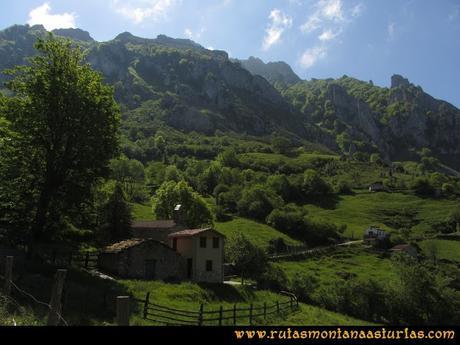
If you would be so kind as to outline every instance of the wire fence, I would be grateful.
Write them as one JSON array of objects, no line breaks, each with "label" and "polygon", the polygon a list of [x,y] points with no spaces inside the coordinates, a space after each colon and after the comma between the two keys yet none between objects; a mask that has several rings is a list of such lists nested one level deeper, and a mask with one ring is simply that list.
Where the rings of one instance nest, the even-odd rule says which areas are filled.
[{"label": "wire fence", "polygon": [[[4,276],[0,274],[0,279],[3,283],[5,287],[8,283],[10,287],[14,288],[14,291],[19,294],[34,302],[36,304],[45,307],[50,313],[54,313],[58,318],[65,326],[69,326],[68,322],[64,318],[59,311],[54,308],[48,303],[41,301],[30,293],[21,288],[10,279],[8,279]],[[11,297],[12,291],[7,291],[8,294],[2,295],[5,299],[21,309],[25,309],[18,301]]]}]

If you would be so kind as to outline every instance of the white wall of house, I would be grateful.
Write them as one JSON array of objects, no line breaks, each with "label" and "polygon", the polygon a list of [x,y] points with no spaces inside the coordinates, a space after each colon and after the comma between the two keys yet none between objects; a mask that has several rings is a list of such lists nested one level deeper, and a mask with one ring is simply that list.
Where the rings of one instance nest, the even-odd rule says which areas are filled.
[{"label": "white wall of house", "polygon": [[[219,283],[223,282],[223,272],[224,250],[224,238],[211,231],[193,237],[194,247],[194,280],[201,282],[212,282]],[[217,238],[219,242],[218,248],[214,248],[213,243],[213,238]],[[206,248],[201,247],[201,238],[206,238]]]}]

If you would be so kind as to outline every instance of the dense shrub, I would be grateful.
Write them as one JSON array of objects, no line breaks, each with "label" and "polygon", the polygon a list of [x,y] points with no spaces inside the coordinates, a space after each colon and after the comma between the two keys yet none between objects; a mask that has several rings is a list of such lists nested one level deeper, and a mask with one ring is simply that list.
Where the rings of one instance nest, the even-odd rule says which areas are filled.
[{"label": "dense shrub", "polygon": [[259,220],[264,221],[267,216],[274,209],[283,205],[283,200],[277,195],[273,191],[269,190],[262,185],[256,185],[252,186],[249,186],[243,190],[241,200],[237,203],[238,211],[240,215],[245,216]]}]

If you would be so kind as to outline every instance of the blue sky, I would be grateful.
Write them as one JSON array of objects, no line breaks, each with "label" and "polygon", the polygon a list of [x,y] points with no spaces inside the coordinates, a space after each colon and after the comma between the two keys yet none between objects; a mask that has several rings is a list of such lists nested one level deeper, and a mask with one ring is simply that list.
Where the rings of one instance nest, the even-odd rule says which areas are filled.
[{"label": "blue sky", "polygon": [[188,0],[19,0],[13,1],[1,0],[0,5],[0,29],[16,24],[42,24],[49,29],[60,27],[78,27],[88,31],[98,41],[110,40],[121,32],[128,31],[138,36],[152,38],[162,33],[173,37],[190,38],[208,48],[226,50],[232,57],[241,58],[256,56],[266,61],[286,61],[302,79],[339,77],[345,74],[366,81],[371,80],[379,86],[389,86],[391,74],[399,73],[435,97],[446,100],[460,108],[460,0]]}]

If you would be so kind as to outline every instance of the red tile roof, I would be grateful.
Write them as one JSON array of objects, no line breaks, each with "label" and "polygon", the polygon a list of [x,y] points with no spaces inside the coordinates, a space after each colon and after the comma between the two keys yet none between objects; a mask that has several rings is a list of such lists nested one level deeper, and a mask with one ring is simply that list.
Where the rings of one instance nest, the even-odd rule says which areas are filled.
[{"label": "red tile roof", "polygon": [[102,250],[102,252],[107,253],[117,253],[130,248],[138,245],[148,240],[146,239],[131,239],[123,241],[111,245],[106,247]]},{"label": "red tile roof", "polygon": [[106,247],[102,249],[101,253],[119,253],[125,250],[132,248],[136,246],[147,242],[156,244],[164,247],[175,252],[175,251],[166,244],[155,240],[153,239],[143,239],[133,238],[131,239],[130,239],[115,243]]},{"label": "red tile roof", "polygon": [[203,233],[209,231],[211,231],[218,235],[222,237],[226,237],[224,235],[215,230],[211,228],[204,228],[202,229],[188,229],[176,232],[169,235],[169,237],[173,238],[182,237],[192,237]]},{"label": "red tile roof", "polygon": [[407,244],[400,244],[395,246],[390,250],[394,250],[396,251],[408,249],[412,247],[411,245]]}]

